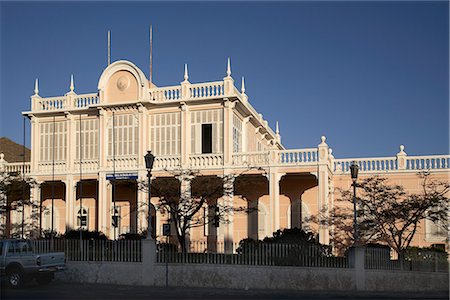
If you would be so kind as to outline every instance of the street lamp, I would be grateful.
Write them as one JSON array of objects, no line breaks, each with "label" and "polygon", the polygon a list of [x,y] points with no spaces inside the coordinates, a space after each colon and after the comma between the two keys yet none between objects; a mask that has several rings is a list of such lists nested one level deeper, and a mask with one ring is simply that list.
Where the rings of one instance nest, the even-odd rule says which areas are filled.
[{"label": "street lamp", "polygon": [[148,219],[147,238],[148,240],[152,240],[152,235],[151,237],[152,231],[151,208],[151,172],[152,170],[155,157],[151,152],[149,150],[145,156],[145,162],[147,171],[148,183]]},{"label": "street lamp", "polygon": [[354,237],[354,241],[355,245],[357,243],[359,239],[357,227],[357,219],[356,200],[356,188],[357,184],[356,182],[358,177],[358,173],[359,167],[356,161],[353,161],[350,166],[351,178],[353,182],[352,184],[353,188],[353,198],[354,216],[353,221]]}]

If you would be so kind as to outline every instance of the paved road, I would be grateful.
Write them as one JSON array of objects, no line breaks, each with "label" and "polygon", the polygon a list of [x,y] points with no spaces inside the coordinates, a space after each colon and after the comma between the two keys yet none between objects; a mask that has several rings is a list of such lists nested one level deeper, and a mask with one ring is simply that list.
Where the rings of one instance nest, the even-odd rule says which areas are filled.
[{"label": "paved road", "polygon": [[449,299],[448,293],[392,293],[388,294],[382,293],[329,292],[313,291],[300,291],[258,290],[244,290],[201,288],[161,288],[141,286],[124,286],[100,284],[78,284],[58,283],[54,282],[45,287],[32,283],[27,284],[22,290],[14,290],[6,288],[4,282],[1,283],[1,299],[114,299],[220,299],[349,299]]}]

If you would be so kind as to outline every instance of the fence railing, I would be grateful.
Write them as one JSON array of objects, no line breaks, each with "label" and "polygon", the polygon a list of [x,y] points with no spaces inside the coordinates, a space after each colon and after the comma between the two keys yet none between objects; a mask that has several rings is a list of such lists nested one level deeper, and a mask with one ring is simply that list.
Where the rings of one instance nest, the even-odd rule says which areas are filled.
[{"label": "fence railing", "polygon": [[335,268],[348,268],[349,265],[347,257],[336,257],[325,251],[318,245],[273,244],[249,244],[239,248],[235,243],[227,252],[227,244],[222,243],[191,242],[186,252],[182,252],[178,247],[170,244],[158,244],[157,258],[157,262],[162,263],[183,263],[216,264],[251,265],[280,266],[293,266],[312,267]]},{"label": "fence railing", "polygon": [[448,263],[446,254],[432,251],[419,251],[413,255],[409,254],[401,259],[392,259],[391,257],[390,250],[385,248],[365,248],[365,269],[392,270],[411,271],[434,272],[448,272]]},{"label": "fence railing", "polygon": [[64,252],[67,260],[70,261],[100,261],[123,262],[142,262],[141,240],[118,240],[114,241],[106,240],[81,240],[83,241],[77,240],[53,239],[55,240],[32,240],[33,248],[35,253]]}]

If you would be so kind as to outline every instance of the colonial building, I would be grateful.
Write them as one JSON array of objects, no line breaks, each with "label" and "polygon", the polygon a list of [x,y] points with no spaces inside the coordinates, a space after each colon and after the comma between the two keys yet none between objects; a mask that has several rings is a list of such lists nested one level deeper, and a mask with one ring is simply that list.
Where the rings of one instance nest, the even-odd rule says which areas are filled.
[{"label": "colonial building", "polygon": [[[156,87],[135,64],[121,59],[107,66],[98,81],[98,90],[91,94],[77,94],[71,77],[70,89],[65,95],[56,97],[40,97],[37,79],[34,93],[31,97],[31,110],[23,113],[31,122],[31,160],[26,171],[40,184],[32,189],[32,201],[39,204],[38,218],[28,222],[36,222],[41,230],[52,229],[61,233],[70,228],[84,228],[101,231],[113,238],[122,233],[144,231],[147,227],[147,194],[138,190],[137,183],[146,180],[147,173],[144,156],[150,149],[156,158],[152,173],[154,178],[173,176],[174,170],[194,170],[202,174],[226,179],[223,184],[235,186],[234,192],[223,196],[221,200],[236,206],[257,207],[257,213],[231,215],[231,223],[220,225],[218,229],[210,225],[191,230],[190,239],[201,240],[213,235],[219,240],[237,242],[246,237],[262,238],[281,228],[314,226],[306,221],[309,215],[319,215],[326,220],[335,202],[338,188],[350,189],[349,164],[355,160],[359,163],[361,177],[378,174],[404,186],[409,191],[420,191],[420,181],[416,174],[421,170],[430,170],[437,179],[448,180],[450,155],[424,156],[408,156],[401,145],[398,154],[391,157],[336,159],[324,136],[319,139],[317,145],[301,149],[284,149],[277,123],[274,132],[262,115],[253,108],[246,94],[243,77],[239,89],[235,86],[229,59],[224,79],[218,81],[192,84],[185,65],[184,79],[178,86]],[[416,245],[423,246],[445,242],[445,237],[432,222],[424,222],[415,241]],[[153,211],[154,233],[160,240],[162,235],[162,223],[167,222],[168,215]],[[333,230],[332,225],[321,225],[317,230],[321,243],[329,243]],[[236,189],[234,178],[244,175],[254,181],[251,188]],[[189,189],[184,176],[178,176],[182,189]],[[0,168],[14,169],[15,164],[0,163]],[[152,198],[153,205],[158,202],[158,198]]]}]

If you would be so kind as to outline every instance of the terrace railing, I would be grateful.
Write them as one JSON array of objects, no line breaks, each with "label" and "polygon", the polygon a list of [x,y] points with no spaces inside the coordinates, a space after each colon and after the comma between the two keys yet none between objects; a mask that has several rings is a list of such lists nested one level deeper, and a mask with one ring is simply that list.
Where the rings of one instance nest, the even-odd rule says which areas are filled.
[{"label": "terrace railing", "polygon": [[245,265],[287,266],[317,267],[338,268],[349,268],[347,257],[335,257],[330,254],[325,252],[317,245],[272,244],[250,244],[240,248],[238,244],[233,244],[230,252],[226,251],[227,247],[226,243],[220,242],[216,243],[198,242],[191,242],[188,247],[188,252],[182,252],[176,245],[168,244],[158,244],[157,258],[157,262],[162,263],[177,263],[222,264]]},{"label": "terrace railing", "polygon": [[123,262],[141,262],[142,260],[141,240],[118,240],[114,241],[108,240],[81,240],[83,241],[77,240],[55,239],[53,240],[32,240],[32,243],[35,253],[64,252],[67,260],[70,261],[100,261]]}]

